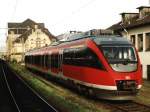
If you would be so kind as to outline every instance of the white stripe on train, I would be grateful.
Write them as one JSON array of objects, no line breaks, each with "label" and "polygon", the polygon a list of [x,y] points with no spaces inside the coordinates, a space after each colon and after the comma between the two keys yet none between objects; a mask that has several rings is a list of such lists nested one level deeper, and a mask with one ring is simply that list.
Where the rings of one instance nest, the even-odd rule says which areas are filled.
[{"label": "white stripe on train", "polygon": [[[99,84],[97,85],[97,84],[87,83],[87,82],[83,82],[83,81],[76,80],[65,76],[61,74],[56,74],[51,72],[51,71],[48,71],[48,73],[56,77],[64,79],[64,80],[68,80],[68,79],[74,81],[74,83],[77,83],[82,85],[88,86],[88,87],[97,88],[97,89],[104,89],[104,90],[117,90],[117,86],[100,85]],[[142,85],[138,85],[137,89],[140,89],[142,87]],[[39,71],[46,72],[41,69],[38,68]],[[46,73],[47,73],[47,72]]]}]

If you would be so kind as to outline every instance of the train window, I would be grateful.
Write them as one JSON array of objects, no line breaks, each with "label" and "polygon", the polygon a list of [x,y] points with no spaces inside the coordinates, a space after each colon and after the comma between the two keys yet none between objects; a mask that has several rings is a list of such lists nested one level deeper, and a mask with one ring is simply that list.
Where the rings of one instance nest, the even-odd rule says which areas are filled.
[{"label": "train window", "polygon": [[38,55],[38,64],[39,66],[41,62],[40,59],[40,55]]},{"label": "train window", "polygon": [[46,56],[42,55],[42,67],[46,66],[45,65],[45,57]]},{"label": "train window", "polygon": [[49,63],[48,59],[48,55],[46,53],[45,58],[45,67],[48,68],[48,61]]},{"label": "train window", "polygon": [[51,56],[51,68],[54,68],[54,65],[55,61],[54,63],[55,57],[53,53]]},{"label": "train window", "polygon": [[35,60],[35,65],[37,65],[37,55],[34,56]]},{"label": "train window", "polygon": [[46,66],[52,68],[58,68],[59,66],[59,62],[58,57],[59,59],[59,54],[55,53],[57,54],[46,55],[45,59],[46,61]]},{"label": "train window", "polygon": [[37,55],[33,58],[35,58],[35,65],[38,65],[38,58],[37,60],[38,56]]},{"label": "train window", "polygon": [[64,57],[63,62],[66,64],[73,64],[73,63],[74,59],[73,61],[74,55],[74,50],[72,49],[65,49],[64,52]]},{"label": "train window", "polygon": [[42,66],[42,56],[40,54],[39,59],[40,57],[40,61],[39,65]]},{"label": "train window", "polygon": [[34,56],[32,56],[32,64],[34,64]]},{"label": "train window", "polygon": [[29,58],[29,63],[32,64],[32,60],[30,55]]},{"label": "train window", "polygon": [[51,68],[55,67],[54,66],[54,60],[55,58],[53,53],[51,56]]},{"label": "train window", "polygon": [[47,65],[50,69],[51,67],[51,55],[48,55],[48,58]]},{"label": "train window", "polygon": [[34,59],[33,61],[33,56],[31,56],[31,62],[33,65]]},{"label": "train window", "polygon": [[58,54],[55,54],[55,68],[58,68]]},{"label": "train window", "polygon": [[83,66],[91,67],[99,69],[103,69],[104,71],[104,68],[102,64],[95,53],[90,49],[88,48],[77,48],[73,49],[65,49],[64,52],[63,63],[66,64],[70,65]]}]

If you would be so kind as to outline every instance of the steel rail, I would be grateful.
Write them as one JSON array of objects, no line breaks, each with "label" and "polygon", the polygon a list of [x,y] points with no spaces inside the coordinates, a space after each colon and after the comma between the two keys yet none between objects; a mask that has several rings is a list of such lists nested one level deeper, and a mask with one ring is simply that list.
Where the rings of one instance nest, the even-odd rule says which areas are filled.
[{"label": "steel rail", "polygon": [[44,102],[51,108],[56,112],[58,112],[58,110],[56,109],[51,105],[41,96],[32,88],[19,76],[13,71],[13,72],[15,75],[16,76],[23,82],[26,86],[27,87],[39,98]]},{"label": "steel rail", "polygon": [[113,104],[109,103],[108,105],[110,105],[124,112],[150,112],[150,106],[147,106],[147,105],[132,101],[133,102],[121,103],[117,104]]},{"label": "steel rail", "polygon": [[16,101],[11,89],[7,80],[7,79],[3,66],[2,67],[3,75],[8,89],[11,96],[15,104],[18,111],[18,112],[22,112],[21,111]]}]

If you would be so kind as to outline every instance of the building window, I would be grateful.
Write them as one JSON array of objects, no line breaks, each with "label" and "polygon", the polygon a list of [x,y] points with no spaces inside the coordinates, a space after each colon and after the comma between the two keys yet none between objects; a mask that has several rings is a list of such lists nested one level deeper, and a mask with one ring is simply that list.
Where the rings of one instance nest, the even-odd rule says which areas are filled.
[{"label": "building window", "polygon": [[135,39],[135,35],[131,35],[130,38],[131,41],[134,45],[135,47],[135,41],[136,43]]},{"label": "building window", "polygon": [[139,52],[143,51],[143,34],[138,34],[138,50]]},{"label": "building window", "polygon": [[146,43],[145,47],[146,45],[146,51],[150,51],[150,33],[146,33],[146,40],[145,45]]},{"label": "building window", "polygon": [[150,65],[147,65],[147,79],[150,80]]},{"label": "building window", "polygon": [[36,41],[36,46],[37,48],[41,47],[41,42],[40,38],[37,38]]}]

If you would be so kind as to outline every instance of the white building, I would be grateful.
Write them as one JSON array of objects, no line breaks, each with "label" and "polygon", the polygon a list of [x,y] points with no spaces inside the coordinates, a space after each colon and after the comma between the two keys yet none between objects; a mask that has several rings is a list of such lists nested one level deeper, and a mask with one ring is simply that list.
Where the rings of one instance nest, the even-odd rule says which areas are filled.
[{"label": "white building", "polygon": [[122,34],[123,36],[128,38],[135,46],[139,54],[141,61],[143,69],[143,78],[150,80],[150,7],[146,6],[143,6],[136,8],[140,11],[137,13],[121,13],[122,19],[121,21],[116,24],[115,24],[108,28],[109,29],[113,30],[114,32],[118,34]]},{"label": "white building", "polygon": [[37,23],[29,19],[28,19],[21,23],[8,23],[8,34],[6,42],[7,50],[7,56],[10,61],[12,61],[14,60],[18,62],[24,61],[24,53],[32,49],[33,49],[49,45],[51,44],[53,40],[56,40],[56,38],[45,28],[44,23]]}]

